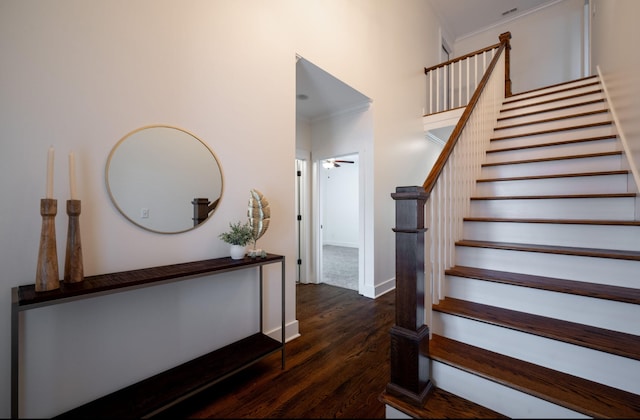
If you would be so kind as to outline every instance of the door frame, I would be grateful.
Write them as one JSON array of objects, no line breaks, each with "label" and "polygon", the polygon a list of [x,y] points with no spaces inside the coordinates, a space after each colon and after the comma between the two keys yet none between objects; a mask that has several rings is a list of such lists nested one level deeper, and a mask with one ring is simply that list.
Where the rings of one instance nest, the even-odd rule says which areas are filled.
[{"label": "door frame", "polygon": [[296,204],[295,215],[297,219],[295,223],[296,229],[297,246],[296,267],[296,283],[314,283],[311,273],[311,228],[312,222],[310,214],[310,186],[309,175],[311,163],[310,152],[301,150],[296,150],[295,169],[295,198]]}]

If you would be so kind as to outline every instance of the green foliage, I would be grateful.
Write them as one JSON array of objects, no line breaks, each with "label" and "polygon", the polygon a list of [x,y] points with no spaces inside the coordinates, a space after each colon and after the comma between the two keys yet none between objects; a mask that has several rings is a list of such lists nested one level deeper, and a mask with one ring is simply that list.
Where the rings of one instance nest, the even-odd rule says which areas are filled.
[{"label": "green foliage", "polygon": [[253,232],[248,222],[242,223],[239,221],[235,223],[229,223],[230,229],[229,231],[221,233],[219,236],[220,239],[227,243],[232,245],[236,245],[245,246],[252,242],[253,238]]}]

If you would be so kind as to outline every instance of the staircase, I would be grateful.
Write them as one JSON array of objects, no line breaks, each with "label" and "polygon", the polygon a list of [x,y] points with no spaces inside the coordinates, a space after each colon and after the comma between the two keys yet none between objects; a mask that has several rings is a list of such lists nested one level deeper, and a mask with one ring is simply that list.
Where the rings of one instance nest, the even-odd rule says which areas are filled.
[{"label": "staircase", "polygon": [[[455,265],[446,271],[446,298],[433,307],[429,352],[434,398],[429,397],[423,409],[400,410],[412,417],[464,417],[503,416],[517,418],[640,418],[640,228],[637,192],[598,81],[596,76],[512,96],[505,99],[463,228],[463,238],[455,245]],[[434,408],[443,393],[450,399],[443,412]]]}]

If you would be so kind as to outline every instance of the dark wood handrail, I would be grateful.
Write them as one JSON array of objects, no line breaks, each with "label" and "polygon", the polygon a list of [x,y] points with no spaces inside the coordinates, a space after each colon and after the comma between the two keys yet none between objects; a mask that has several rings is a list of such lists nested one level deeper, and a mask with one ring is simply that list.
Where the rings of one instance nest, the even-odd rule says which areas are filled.
[{"label": "dark wood handrail", "polygon": [[498,61],[502,52],[507,47],[508,39],[499,44],[498,50],[482,78],[458,122],[431,170],[424,182],[423,187],[426,193],[430,194],[456,145],[459,138],[488,81],[490,76]]},{"label": "dark wood handrail", "polygon": [[479,50],[475,51],[459,57],[454,58],[448,61],[424,69],[425,74],[429,73],[429,72],[437,69],[463,60],[483,53],[500,47],[503,44],[497,43]]}]

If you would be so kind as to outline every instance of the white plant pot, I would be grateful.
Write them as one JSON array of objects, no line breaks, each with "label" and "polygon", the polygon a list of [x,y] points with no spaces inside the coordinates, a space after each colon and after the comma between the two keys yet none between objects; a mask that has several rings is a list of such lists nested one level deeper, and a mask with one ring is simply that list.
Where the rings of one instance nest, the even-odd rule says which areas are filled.
[{"label": "white plant pot", "polygon": [[246,250],[246,246],[235,245],[231,245],[230,248],[230,254],[232,259],[243,259],[245,255]]}]

